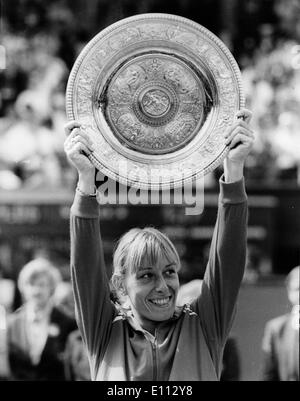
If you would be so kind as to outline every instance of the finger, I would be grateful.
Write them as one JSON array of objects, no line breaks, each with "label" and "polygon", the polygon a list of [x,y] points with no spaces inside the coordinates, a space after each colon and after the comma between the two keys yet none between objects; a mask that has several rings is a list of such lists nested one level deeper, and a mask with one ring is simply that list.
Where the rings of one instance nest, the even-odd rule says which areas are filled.
[{"label": "finger", "polygon": [[92,141],[90,137],[85,131],[80,128],[76,127],[76,128],[72,130],[72,131],[65,141],[67,146],[70,146],[75,142],[82,139],[83,143],[84,143],[93,150],[95,150],[95,146]]},{"label": "finger", "polygon": [[239,119],[233,123],[226,131],[224,135],[225,138],[229,137],[236,128],[241,127],[242,127],[248,130],[252,131],[249,126],[249,124],[241,119]]},{"label": "finger", "polygon": [[88,143],[91,148],[94,148],[94,144],[89,134],[84,130],[80,128],[78,130],[77,128],[75,132],[74,133],[74,137],[76,137],[78,136]]},{"label": "finger", "polygon": [[243,145],[247,144],[249,145],[253,142],[253,138],[250,138],[249,136],[242,134],[237,134],[233,139],[229,145],[228,145],[231,150],[233,148],[240,143],[245,144]]},{"label": "finger", "polygon": [[76,131],[78,131],[78,128],[74,128],[67,138],[65,139],[64,143],[64,147],[65,151],[67,151],[74,146],[75,142],[74,138],[78,135]]},{"label": "finger", "polygon": [[82,142],[78,142],[68,151],[68,155],[71,159],[79,155],[83,155],[88,156],[92,153],[88,147],[84,144]]},{"label": "finger", "polygon": [[235,117],[238,119],[242,119],[246,122],[248,123],[250,122],[252,117],[252,113],[249,109],[243,108],[236,113]]},{"label": "finger", "polygon": [[79,128],[81,127],[81,123],[77,122],[79,121],[73,120],[65,124],[64,128],[65,132],[65,133],[68,137],[74,128]]},{"label": "finger", "polygon": [[[89,154],[93,153],[93,149],[81,138],[79,136],[79,139],[72,138],[74,139],[70,141],[65,145],[65,150],[67,154],[79,152],[82,150],[84,150],[85,154],[89,155]],[[82,148],[79,147],[82,145]]]},{"label": "finger", "polygon": [[72,145],[72,144],[74,141],[75,136],[79,135],[78,134],[79,128],[77,127],[73,128],[72,128],[69,134],[65,140],[65,144],[67,147]]},{"label": "finger", "polygon": [[94,147],[90,142],[89,138],[87,138],[82,135],[76,135],[70,141],[73,146],[77,144],[79,142],[85,145],[90,151],[91,152],[93,152],[94,148]]},{"label": "finger", "polygon": [[254,135],[253,131],[250,130],[243,127],[238,127],[234,129],[234,130],[229,137],[226,138],[225,143],[227,146],[233,140],[236,135],[241,134],[242,134],[249,137],[250,138],[254,139]]}]

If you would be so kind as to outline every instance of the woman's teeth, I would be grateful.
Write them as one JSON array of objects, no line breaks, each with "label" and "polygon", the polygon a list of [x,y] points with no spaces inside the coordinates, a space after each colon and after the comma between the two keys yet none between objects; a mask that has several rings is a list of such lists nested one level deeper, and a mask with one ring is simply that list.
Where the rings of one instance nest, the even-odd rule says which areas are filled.
[{"label": "woman's teeth", "polygon": [[160,305],[164,305],[168,303],[170,298],[168,297],[169,298],[157,299],[151,300],[151,302],[153,302],[155,304]]}]

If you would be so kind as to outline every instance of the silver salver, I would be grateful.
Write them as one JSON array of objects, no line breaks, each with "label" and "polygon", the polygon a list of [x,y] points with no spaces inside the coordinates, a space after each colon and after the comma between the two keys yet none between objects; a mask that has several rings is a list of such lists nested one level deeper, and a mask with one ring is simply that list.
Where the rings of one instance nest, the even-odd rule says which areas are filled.
[{"label": "silver salver", "polygon": [[67,118],[79,120],[94,142],[96,149],[89,157],[95,166],[107,176],[124,184],[145,189],[163,189],[178,187],[210,172],[222,162],[227,153],[223,133],[233,122],[236,111],[244,106],[240,70],[234,58],[224,43],[204,27],[186,18],[167,14],[140,14],[114,23],[95,36],[83,49],[77,59],[70,74],[66,94]]}]

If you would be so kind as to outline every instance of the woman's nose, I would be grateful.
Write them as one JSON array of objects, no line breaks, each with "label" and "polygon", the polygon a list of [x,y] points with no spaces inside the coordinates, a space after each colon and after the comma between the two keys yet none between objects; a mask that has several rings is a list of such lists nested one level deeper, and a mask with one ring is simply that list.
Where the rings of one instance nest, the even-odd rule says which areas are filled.
[{"label": "woman's nose", "polygon": [[166,291],[164,290],[168,289],[168,287],[166,282],[164,278],[163,277],[159,277],[156,282],[156,290],[161,292]]}]

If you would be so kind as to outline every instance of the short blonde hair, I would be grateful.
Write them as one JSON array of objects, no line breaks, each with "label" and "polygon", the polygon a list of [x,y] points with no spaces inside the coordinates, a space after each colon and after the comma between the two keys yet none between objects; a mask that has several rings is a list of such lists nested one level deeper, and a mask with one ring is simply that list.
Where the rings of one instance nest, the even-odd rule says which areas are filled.
[{"label": "short blonde hair", "polygon": [[37,258],[24,265],[19,274],[18,281],[18,288],[23,295],[24,288],[27,284],[31,284],[38,278],[42,276],[47,278],[51,287],[52,294],[54,294],[57,285],[62,279],[61,275],[59,271],[48,259],[42,258]]},{"label": "short blonde hair", "polygon": [[136,272],[140,266],[144,258],[146,257],[148,262],[153,266],[157,265],[158,260],[165,256],[170,262],[174,262],[179,270],[180,268],[180,259],[175,247],[169,238],[164,234],[158,230],[152,227],[146,227],[144,228],[135,228],[130,230],[121,237],[114,252],[113,261],[113,274],[111,280],[111,287],[112,291],[119,301],[122,301],[122,294],[120,290],[120,282],[124,280],[126,272],[129,271]]}]

